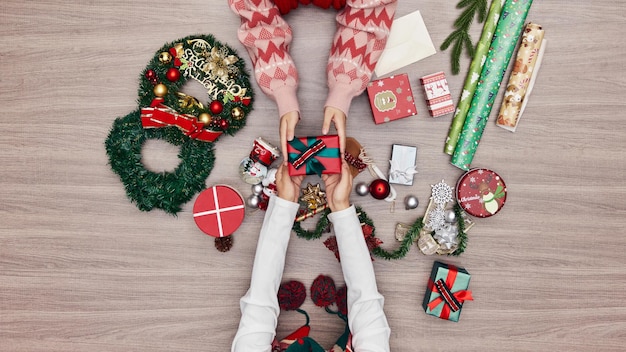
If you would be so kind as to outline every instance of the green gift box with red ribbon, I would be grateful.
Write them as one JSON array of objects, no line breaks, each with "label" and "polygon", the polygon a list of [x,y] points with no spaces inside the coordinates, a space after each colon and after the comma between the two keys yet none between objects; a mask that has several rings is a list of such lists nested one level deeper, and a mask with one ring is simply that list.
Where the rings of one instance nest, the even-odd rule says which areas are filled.
[{"label": "green gift box with red ribbon", "polygon": [[341,162],[339,144],[339,137],[336,135],[324,135],[326,136],[304,137],[295,138],[288,142],[288,149],[289,173],[291,176],[316,174],[320,176],[323,174],[336,174],[341,172]]},{"label": "green gift box with red ribbon", "polygon": [[435,316],[444,319],[457,322],[459,318],[464,302],[470,300],[474,300],[469,289],[470,275],[464,268],[457,267],[453,265],[435,261],[433,265],[423,303],[426,314]]}]

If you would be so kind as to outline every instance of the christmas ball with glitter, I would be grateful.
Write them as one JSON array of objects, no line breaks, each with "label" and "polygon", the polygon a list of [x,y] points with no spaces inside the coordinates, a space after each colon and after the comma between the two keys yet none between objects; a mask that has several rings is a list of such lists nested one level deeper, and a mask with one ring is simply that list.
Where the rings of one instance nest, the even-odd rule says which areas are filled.
[{"label": "christmas ball with glitter", "polygon": [[159,60],[162,64],[166,64],[170,63],[172,59],[172,55],[168,52],[161,52],[159,55]]},{"label": "christmas ball with glitter", "polygon": [[245,114],[242,108],[238,107],[234,107],[231,111],[231,116],[236,120],[241,120],[245,115]]}]

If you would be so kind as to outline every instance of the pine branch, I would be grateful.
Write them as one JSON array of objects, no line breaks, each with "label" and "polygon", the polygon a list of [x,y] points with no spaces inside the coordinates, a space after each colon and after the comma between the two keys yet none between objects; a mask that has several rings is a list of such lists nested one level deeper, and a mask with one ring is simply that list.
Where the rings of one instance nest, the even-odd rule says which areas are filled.
[{"label": "pine branch", "polygon": [[443,51],[447,50],[452,44],[452,73],[455,75],[460,72],[460,58],[464,47],[471,58],[474,54],[474,46],[469,35],[469,29],[475,17],[480,24],[485,21],[487,10],[487,0],[461,0],[456,6],[456,8],[465,8],[454,23],[455,29],[444,41],[439,48]]}]

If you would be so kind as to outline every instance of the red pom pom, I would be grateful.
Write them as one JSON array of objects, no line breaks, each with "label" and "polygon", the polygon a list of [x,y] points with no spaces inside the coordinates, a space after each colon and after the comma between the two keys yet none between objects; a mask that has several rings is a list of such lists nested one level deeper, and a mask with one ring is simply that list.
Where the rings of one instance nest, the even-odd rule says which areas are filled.
[{"label": "red pom pom", "polygon": [[335,302],[336,298],[336,287],[334,282],[332,278],[323,275],[319,275],[313,282],[311,288],[311,297],[315,305],[322,307],[326,307],[331,305]]},{"label": "red pom pom", "polygon": [[306,289],[304,285],[300,282],[294,280],[287,282],[280,285],[278,293],[278,300],[280,308],[284,310],[294,310],[299,308],[303,303],[306,297]]},{"label": "red pom pom", "polygon": [[298,0],[274,0],[275,5],[276,5],[282,15],[289,13],[292,9],[293,9],[297,8],[298,4]]},{"label": "red pom pom", "polygon": [[333,1],[334,0],[313,0],[314,5],[315,5],[324,9],[328,9]]},{"label": "red pom pom", "polygon": [[364,224],[362,227],[363,234],[367,237],[372,235],[373,231],[373,227],[367,224]]},{"label": "red pom pom", "polygon": [[344,286],[337,290],[336,303],[339,313],[347,317],[348,312],[347,309],[347,288],[348,287]]}]

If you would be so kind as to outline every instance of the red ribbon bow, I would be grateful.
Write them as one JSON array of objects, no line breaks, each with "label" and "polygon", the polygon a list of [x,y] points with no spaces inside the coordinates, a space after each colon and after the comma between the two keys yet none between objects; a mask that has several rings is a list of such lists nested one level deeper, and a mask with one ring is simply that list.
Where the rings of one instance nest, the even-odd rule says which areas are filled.
[{"label": "red ribbon bow", "polygon": [[162,100],[155,99],[149,107],[141,109],[141,120],[143,128],[158,128],[174,126],[180,129],[183,133],[191,138],[206,142],[213,142],[223,133],[219,131],[212,131],[204,129],[204,124],[191,115],[181,114],[169,107],[162,104]]},{"label": "red ribbon bow", "polygon": [[455,312],[460,309],[464,301],[473,300],[470,290],[463,290],[452,292],[451,291],[457,276],[458,270],[455,266],[449,264],[448,273],[445,282],[441,279],[436,283],[431,280],[429,282],[429,289],[440,294],[440,296],[434,299],[428,304],[428,308],[432,311],[441,303],[445,302],[440,315],[440,318],[445,319],[449,319],[450,313]]}]

